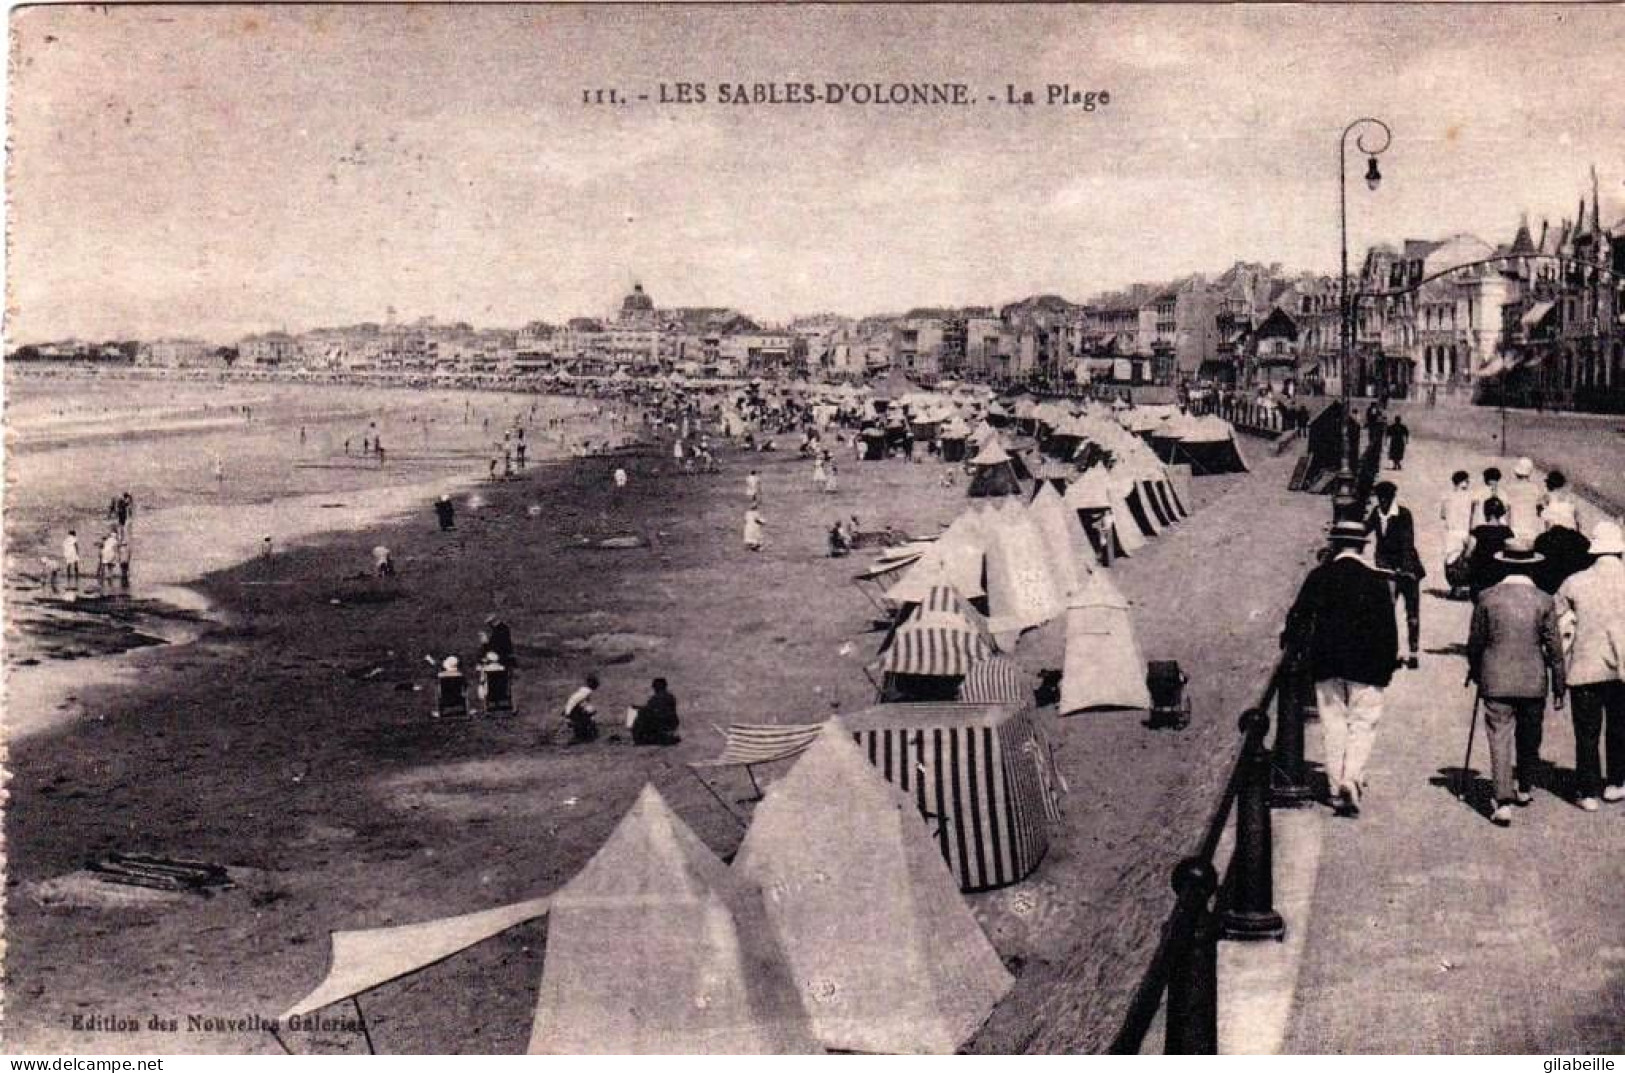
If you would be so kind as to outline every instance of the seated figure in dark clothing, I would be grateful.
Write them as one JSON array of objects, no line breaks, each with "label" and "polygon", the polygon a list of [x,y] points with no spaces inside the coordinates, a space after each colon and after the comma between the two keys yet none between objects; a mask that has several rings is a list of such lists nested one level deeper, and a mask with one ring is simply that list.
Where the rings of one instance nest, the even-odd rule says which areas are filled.
[{"label": "seated figure in dark clothing", "polygon": [[657,678],[653,680],[651,696],[644,705],[637,708],[632,727],[632,736],[634,745],[675,745],[681,740],[678,734],[679,721],[676,698],[669,692],[665,678]]}]

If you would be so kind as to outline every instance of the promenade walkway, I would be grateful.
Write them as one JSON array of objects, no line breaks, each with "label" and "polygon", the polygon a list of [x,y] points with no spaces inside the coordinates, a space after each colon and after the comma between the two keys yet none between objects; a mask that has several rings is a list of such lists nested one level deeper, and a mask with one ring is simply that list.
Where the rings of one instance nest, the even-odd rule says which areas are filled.
[{"label": "promenade walkway", "polygon": [[1424,583],[1421,669],[1400,671],[1388,694],[1362,815],[1356,820],[1335,818],[1322,806],[1303,819],[1304,826],[1278,848],[1277,871],[1289,889],[1305,858],[1318,860],[1312,883],[1304,878],[1306,910],[1287,918],[1302,946],[1279,993],[1291,996],[1278,1049],[1288,1053],[1568,1053],[1625,1051],[1625,803],[1587,814],[1573,804],[1574,741],[1569,711],[1546,713],[1543,774],[1532,806],[1518,810],[1510,830],[1488,823],[1489,759],[1481,720],[1470,766],[1466,804],[1454,798],[1475,697],[1463,684],[1470,605],[1440,599],[1442,530],[1436,508],[1451,471],[1497,463],[1510,473],[1510,463],[1455,444],[1416,439],[1403,472],[1390,474],[1417,520],[1419,548],[1431,576]]}]

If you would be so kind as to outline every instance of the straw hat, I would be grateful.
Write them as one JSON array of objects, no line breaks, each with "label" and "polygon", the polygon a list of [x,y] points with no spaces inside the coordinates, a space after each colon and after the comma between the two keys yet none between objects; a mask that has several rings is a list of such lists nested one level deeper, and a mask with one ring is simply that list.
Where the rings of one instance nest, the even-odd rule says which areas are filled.
[{"label": "straw hat", "polygon": [[1590,552],[1594,555],[1625,555],[1625,534],[1617,523],[1604,521],[1596,524],[1591,535]]},{"label": "straw hat", "polygon": [[460,663],[458,657],[454,656],[448,656],[443,661],[441,670],[445,673],[455,673],[459,671],[460,667]]},{"label": "straw hat", "polygon": [[1513,471],[1514,475],[1521,478],[1526,478],[1532,475],[1534,471],[1534,465],[1531,459],[1527,457],[1523,457],[1518,460],[1514,466]]},{"label": "straw hat", "polygon": [[1504,565],[1513,566],[1530,567],[1544,562],[1545,557],[1533,549],[1532,542],[1524,539],[1512,539],[1507,542],[1503,549],[1494,555],[1494,560]]},{"label": "straw hat", "polygon": [[1351,544],[1357,546],[1362,546],[1368,541],[1368,533],[1361,521],[1337,521],[1330,527],[1328,538],[1331,543],[1338,544]]}]

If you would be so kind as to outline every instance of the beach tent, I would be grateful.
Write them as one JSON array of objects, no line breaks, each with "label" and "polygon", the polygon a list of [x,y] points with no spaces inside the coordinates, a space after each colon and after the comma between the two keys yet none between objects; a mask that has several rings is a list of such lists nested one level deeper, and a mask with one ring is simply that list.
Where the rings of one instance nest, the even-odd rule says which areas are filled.
[{"label": "beach tent", "polygon": [[957,695],[959,683],[974,663],[992,656],[998,648],[984,618],[943,578],[918,603],[903,610],[903,616],[882,645],[877,666],[885,677],[881,693],[891,696],[918,699],[946,699]]},{"label": "beach tent", "polygon": [[1095,467],[1082,473],[1068,488],[1063,500],[1078,511],[1086,526],[1100,521],[1099,511],[1108,510],[1110,531],[1116,542],[1115,555],[1132,555],[1145,547],[1145,537],[1118,488],[1114,486],[1105,467]]},{"label": "beach tent", "polygon": [[1112,708],[1149,708],[1151,703],[1146,684],[1147,667],[1132,627],[1128,602],[1103,571],[1091,574],[1084,591],[1076,596],[1067,612],[1065,650],[1059,712],[1062,716],[1093,709]]},{"label": "beach tent", "polygon": [[1050,484],[1043,484],[1027,508],[1028,513],[1043,539],[1049,561],[1065,594],[1069,596],[1081,590],[1083,579],[1092,571],[1095,560],[1095,551],[1075,510],[1068,509],[1061,495]]},{"label": "beach tent", "polygon": [[1020,495],[1022,491],[1020,481],[1027,473],[1024,465],[995,439],[984,444],[971,462],[972,476],[967,492],[968,497],[976,498]]},{"label": "beach tent", "polygon": [[886,599],[896,605],[919,603],[938,585],[948,584],[969,601],[985,595],[984,570],[984,538],[972,512],[966,512],[925,549],[905,573],[885,593]]},{"label": "beach tent", "polygon": [[938,849],[963,892],[988,890],[1020,881],[1038,867],[1049,845],[1049,823],[1059,805],[1048,796],[1057,788],[1047,744],[1041,748],[1035,715],[1026,704],[882,704],[842,718],[870,762],[893,785],[913,799],[916,808],[934,830]]},{"label": "beach tent", "polygon": [[1142,495],[1142,485],[1131,477],[1125,476],[1116,471],[1108,471],[1107,479],[1116,501],[1121,503],[1142,535],[1149,537],[1158,535],[1162,528],[1155,513]]},{"label": "beach tent", "polygon": [[951,463],[959,463],[965,461],[967,444],[971,431],[962,418],[956,414],[939,428],[938,439],[942,460]]},{"label": "beach tent", "polygon": [[983,522],[988,531],[987,554],[987,583],[989,627],[1005,648],[1021,631],[1038,626],[1057,616],[1064,610],[1067,591],[1065,580],[1053,567],[1042,532],[1025,509],[1012,500],[1005,508],[984,512]]},{"label": "beach tent", "polygon": [[1153,445],[1165,463],[1187,463],[1197,476],[1248,471],[1249,467],[1235,438],[1233,427],[1229,422],[1215,416],[1187,417],[1167,421],[1163,432],[1153,436]]},{"label": "beach tent", "polygon": [[1009,704],[1030,707],[1034,701],[1033,677],[1009,656],[996,655],[972,665],[961,683],[958,696],[959,701],[968,703]]},{"label": "beach tent", "polygon": [[767,920],[760,890],[728,869],[667,806],[653,786],[646,786],[606,843],[553,900],[543,973],[528,1054],[815,1053],[817,1049],[801,998]]},{"label": "beach tent", "polygon": [[318,987],[281,1015],[284,1022],[347,999],[357,1003],[364,992],[422,969],[518,925],[551,913],[545,959],[529,1053],[809,1053],[817,1050],[804,1007],[765,916],[759,889],[729,871],[668,808],[652,786],[647,786],[605,844],[572,881],[554,895],[468,914],[406,925],[333,933],[330,969]]},{"label": "beach tent", "polygon": [[769,920],[801,989],[817,1041],[829,1049],[874,1053],[954,1053],[980,1026],[1014,983],[962,897],[915,805],[870,764],[841,720],[832,718],[821,736],[759,803],[732,868],[770,894],[766,901]]}]

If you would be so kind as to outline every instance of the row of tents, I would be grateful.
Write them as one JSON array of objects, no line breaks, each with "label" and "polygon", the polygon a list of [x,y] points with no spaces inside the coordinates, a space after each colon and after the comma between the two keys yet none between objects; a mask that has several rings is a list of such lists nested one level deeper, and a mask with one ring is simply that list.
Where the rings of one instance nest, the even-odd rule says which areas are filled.
[{"label": "row of tents", "polygon": [[319,986],[281,1015],[284,1022],[358,996],[528,921],[548,917],[545,957],[528,1048],[531,1054],[777,1054],[834,1051],[877,1053],[952,1053],[974,1034],[1014,982],[958,890],[915,798],[886,778],[864,751],[865,734],[836,718],[825,724],[788,773],[769,788],[730,867],[701,841],[651,785],[646,787],[595,856],[556,894],[455,917],[396,927],[332,933],[331,967]]}]

